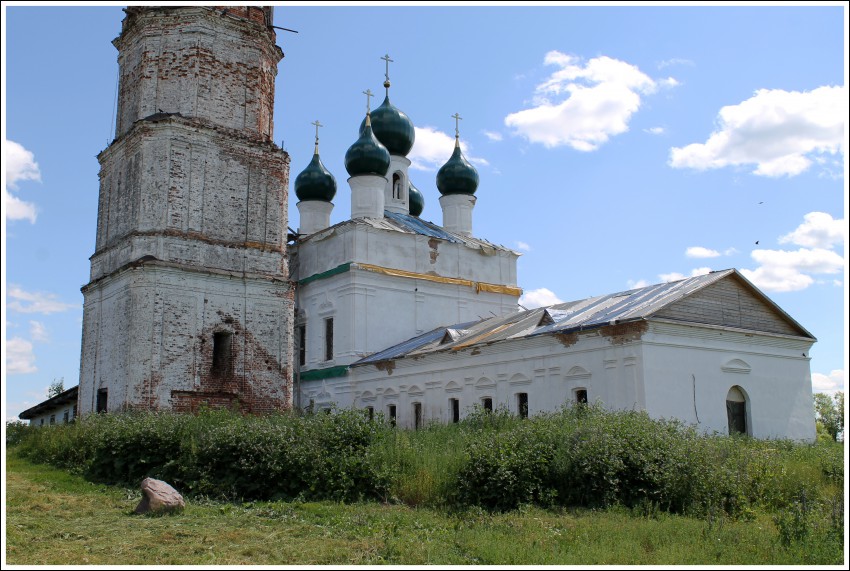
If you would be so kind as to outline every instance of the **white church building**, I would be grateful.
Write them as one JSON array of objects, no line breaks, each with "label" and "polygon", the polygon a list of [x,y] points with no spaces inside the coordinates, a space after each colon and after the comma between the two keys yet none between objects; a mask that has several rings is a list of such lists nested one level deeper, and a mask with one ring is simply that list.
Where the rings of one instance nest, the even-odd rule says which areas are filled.
[{"label": "white church building", "polygon": [[739,432],[761,438],[815,439],[808,353],[816,339],[735,269],[537,309],[520,311],[516,267],[519,253],[471,235],[478,175],[462,155],[457,130],[454,152],[435,178],[443,214],[443,226],[419,219],[424,199],[409,179],[407,154],[413,146],[413,122],[390,102],[388,72],[384,102],[361,123],[358,139],[346,153],[352,220],[329,225],[337,183],[320,161],[317,138],[313,160],[294,182],[301,220],[296,243],[290,248],[290,272],[296,286],[296,406],[321,410],[336,407],[367,409],[409,429],[431,422],[459,422],[475,405],[488,409],[502,407],[522,416],[553,410],[574,402],[597,402],[609,409],[639,409],[657,418],[676,418],[709,433]]}]

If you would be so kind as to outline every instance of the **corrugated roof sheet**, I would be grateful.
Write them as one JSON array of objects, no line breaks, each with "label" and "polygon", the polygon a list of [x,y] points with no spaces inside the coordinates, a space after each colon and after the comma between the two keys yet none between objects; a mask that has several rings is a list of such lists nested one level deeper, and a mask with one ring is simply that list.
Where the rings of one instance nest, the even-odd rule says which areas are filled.
[{"label": "corrugated roof sheet", "polygon": [[[740,275],[733,269],[728,269],[669,283],[658,284],[617,293],[518,312],[507,316],[490,318],[482,321],[439,328],[357,361],[353,366],[440,351],[457,350],[474,345],[491,343],[497,341],[555,333],[567,333],[601,327],[615,322],[624,322],[648,318],[666,306],[732,274]],[[463,335],[448,337],[456,340],[440,344],[448,330],[463,331]]]}]

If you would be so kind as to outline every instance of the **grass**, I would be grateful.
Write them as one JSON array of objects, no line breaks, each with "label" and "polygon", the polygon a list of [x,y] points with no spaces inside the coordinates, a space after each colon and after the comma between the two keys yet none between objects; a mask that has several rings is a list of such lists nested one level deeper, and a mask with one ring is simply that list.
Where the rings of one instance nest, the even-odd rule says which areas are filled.
[{"label": "grass", "polygon": [[17,456],[12,449],[6,455],[6,563],[14,565],[238,565],[341,565],[397,564],[588,565],[592,564],[713,565],[760,565],[841,564],[842,550],[826,549],[811,537],[783,545],[773,517],[757,510],[749,521],[734,521],[725,517],[698,519],[646,509],[550,510],[525,506],[507,513],[492,513],[476,509],[454,512],[442,509],[383,504],[376,502],[345,504],[329,502],[261,502],[235,503],[189,498],[183,514],[157,517],[132,514],[140,498],[140,491],[95,484],[52,467],[33,464]]}]

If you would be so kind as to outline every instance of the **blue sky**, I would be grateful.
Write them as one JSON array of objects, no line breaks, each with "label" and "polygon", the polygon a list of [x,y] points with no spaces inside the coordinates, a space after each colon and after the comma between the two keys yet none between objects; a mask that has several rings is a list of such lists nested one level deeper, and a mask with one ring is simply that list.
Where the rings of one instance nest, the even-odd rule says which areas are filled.
[{"label": "blue sky", "polygon": [[[291,155],[291,180],[310,163],[316,119],[321,120],[320,157],[339,182],[331,223],[348,219],[350,195],[343,160],[363,118],[366,88],[383,95],[384,54],[390,54],[391,101],[410,116],[417,128],[410,179],[425,195],[424,219],[442,223],[434,176],[452,152],[456,112],[465,155],[481,176],[472,228],[475,235],[523,252],[517,269],[526,307],[599,295],[719,269],[737,268],[818,339],[811,352],[814,391],[843,390],[846,376],[846,147],[847,10],[844,5],[802,6],[388,6],[277,6],[274,24],[299,31],[277,34],[284,53],[276,83],[275,138]],[[99,166],[96,157],[113,138],[118,54],[110,41],[120,33],[122,6],[27,6],[3,4],[3,163],[4,413],[7,419],[42,400],[52,380],[64,378],[66,389],[78,383],[83,287],[94,248]],[[298,227],[298,213],[290,184],[289,226]]]}]

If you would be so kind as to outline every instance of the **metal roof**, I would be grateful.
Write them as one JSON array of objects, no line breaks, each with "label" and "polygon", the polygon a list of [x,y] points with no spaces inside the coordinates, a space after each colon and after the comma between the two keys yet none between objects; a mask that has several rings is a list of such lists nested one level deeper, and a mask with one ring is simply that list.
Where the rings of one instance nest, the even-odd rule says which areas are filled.
[{"label": "metal roof", "polygon": [[380,361],[443,351],[459,350],[473,345],[493,343],[497,341],[557,333],[561,334],[590,329],[618,323],[646,319],[671,304],[705,287],[731,275],[737,276],[760,297],[780,312],[806,335],[813,337],[733,268],[673,282],[658,284],[636,289],[533,309],[471,323],[453,325],[436,329],[355,362],[352,366],[375,363]]}]

